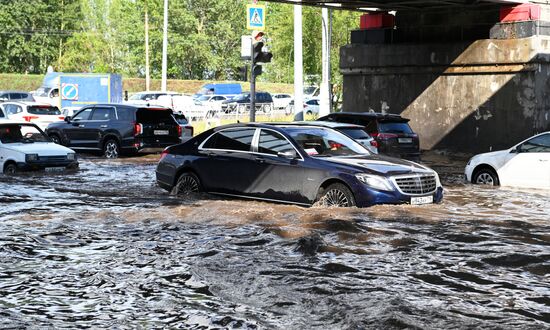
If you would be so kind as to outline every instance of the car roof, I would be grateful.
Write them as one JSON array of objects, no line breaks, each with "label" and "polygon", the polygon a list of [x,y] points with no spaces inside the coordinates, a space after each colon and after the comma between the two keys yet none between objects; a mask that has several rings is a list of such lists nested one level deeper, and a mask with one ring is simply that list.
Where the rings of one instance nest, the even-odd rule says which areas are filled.
[{"label": "car roof", "polygon": [[178,92],[168,91],[142,91],[140,92],[133,93],[135,94],[133,95],[138,94],[171,94],[182,94]]},{"label": "car roof", "polygon": [[[216,131],[229,128],[242,128],[246,127],[253,128],[281,128],[290,126],[295,127],[310,128],[315,127],[332,129],[331,127],[324,125],[306,124],[298,122],[254,122],[252,123],[249,122],[245,123],[241,123],[229,124],[215,127],[213,130]],[[349,126],[347,123],[345,126]],[[355,126],[363,127],[359,125]]]},{"label": "car roof", "polygon": [[332,113],[328,115],[331,116],[337,116],[335,117],[342,116],[364,117],[373,118],[387,120],[392,120],[409,121],[409,119],[399,116],[401,115],[393,114],[382,113],[372,112],[335,112],[337,113]]},{"label": "car roof", "polygon": [[338,128],[353,128],[364,129],[364,126],[360,125],[344,123],[337,122],[323,121],[295,121],[297,122],[286,123],[286,125],[296,125],[315,126],[319,126],[333,128],[337,129]]},{"label": "car roof", "polygon": [[24,93],[29,94],[31,93],[27,91],[17,90],[0,90],[0,93]]},{"label": "car roof", "polygon": [[112,103],[99,103],[97,104],[91,104],[87,106],[107,106],[121,108],[126,108],[143,109],[141,108],[150,109],[159,109],[161,108],[169,110],[172,108],[160,105],[146,105],[132,104]]},{"label": "car roof", "polygon": [[11,124],[11,125],[16,124],[27,125],[31,125],[36,126],[36,124],[31,122],[17,120],[5,119],[0,118],[0,125],[4,125]]},{"label": "car roof", "polygon": [[31,101],[23,101],[25,100],[17,101],[10,101],[3,102],[3,104],[8,104],[12,103],[25,105],[28,106],[52,106],[51,104],[47,103],[43,103]]}]

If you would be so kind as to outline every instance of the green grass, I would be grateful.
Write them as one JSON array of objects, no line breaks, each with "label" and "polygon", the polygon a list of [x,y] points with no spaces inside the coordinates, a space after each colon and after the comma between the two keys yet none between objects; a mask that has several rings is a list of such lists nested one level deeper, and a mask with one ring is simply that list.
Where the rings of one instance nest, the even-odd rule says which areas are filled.
[{"label": "green grass", "polygon": [[[0,74],[0,90],[20,90],[29,91],[36,90],[42,83],[44,75],[20,74]],[[167,82],[167,90],[190,94],[196,93],[201,86],[207,83],[216,83],[216,81],[186,80],[177,80],[169,79]],[[259,82],[257,85],[257,91],[265,91],[273,93],[293,93],[293,85],[289,84],[271,83],[265,83]],[[133,93],[145,90],[145,79],[139,78],[127,78],[123,77],[123,90],[127,90],[129,93]],[[151,90],[160,90],[161,83],[161,79],[151,79]],[[244,92],[249,90],[249,83],[245,82],[239,82],[243,87]]]}]

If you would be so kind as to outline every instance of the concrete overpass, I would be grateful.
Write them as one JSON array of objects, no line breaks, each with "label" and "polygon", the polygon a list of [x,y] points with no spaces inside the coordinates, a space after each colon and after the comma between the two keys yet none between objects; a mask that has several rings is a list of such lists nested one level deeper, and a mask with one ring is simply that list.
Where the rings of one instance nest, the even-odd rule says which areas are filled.
[{"label": "concrete overpass", "polygon": [[278,2],[367,11],[372,15],[390,15],[379,12],[392,11],[389,21],[381,20],[365,29],[352,32],[351,43],[341,48],[340,69],[344,78],[343,92],[344,96],[343,110],[357,112],[369,111],[399,113],[411,119],[411,125],[420,134],[422,149],[447,149],[470,152],[485,151],[508,147],[522,139],[538,132],[550,130],[550,1],[466,0],[389,0],[385,1],[351,0],[333,1],[311,0],[294,1],[286,0],[272,0]]}]

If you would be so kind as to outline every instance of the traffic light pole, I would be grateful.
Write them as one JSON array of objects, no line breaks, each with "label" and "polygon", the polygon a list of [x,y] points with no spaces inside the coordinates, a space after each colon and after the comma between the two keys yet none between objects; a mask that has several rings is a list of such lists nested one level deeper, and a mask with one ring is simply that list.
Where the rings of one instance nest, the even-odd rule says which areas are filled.
[{"label": "traffic light pole", "polygon": [[255,60],[254,47],[252,47],[252,59],[251,64],[250,85],[250,106],[249,121],[251,122],[255,122],[255,114],[256,110],[255,107],[256,99],[255,101],[256,87],[256,76],[254,68],[255,68]]}]

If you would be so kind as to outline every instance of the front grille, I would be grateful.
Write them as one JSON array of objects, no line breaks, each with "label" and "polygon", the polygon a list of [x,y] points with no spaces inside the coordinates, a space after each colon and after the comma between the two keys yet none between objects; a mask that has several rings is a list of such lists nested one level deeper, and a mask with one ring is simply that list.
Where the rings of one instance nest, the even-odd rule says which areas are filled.
[{"label": "front grille", "polygon": [[401,192],[405,194],[416,195],[426,194],[435,192],[437,187],[435,175],[413,175],[415,176],[397,177],[393,178]]},{"label": "front grille", "polygon": [[51,162],[55,162],[66,161],[67,159],[67,157],[65,156],[40,156],[39,159],[41,161]]}]

